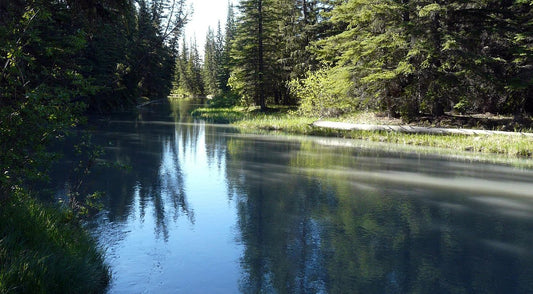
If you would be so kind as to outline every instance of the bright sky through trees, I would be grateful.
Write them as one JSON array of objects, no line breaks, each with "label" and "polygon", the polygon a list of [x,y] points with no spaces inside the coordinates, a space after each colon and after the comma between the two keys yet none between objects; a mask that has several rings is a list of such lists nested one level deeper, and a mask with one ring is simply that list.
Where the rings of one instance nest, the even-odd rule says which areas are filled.
[{"label": "bright sky through trees", "polygon": [[218,21],[220,20],[223,31],[226,20],[228,3],[236,4],[239,0],[190,0],[190,4],[193,8],[193,13],[185,29],[185,35],[188,40],[195,37],[201,52],[203,48],[208,27],[211,26],[216,31]]}]

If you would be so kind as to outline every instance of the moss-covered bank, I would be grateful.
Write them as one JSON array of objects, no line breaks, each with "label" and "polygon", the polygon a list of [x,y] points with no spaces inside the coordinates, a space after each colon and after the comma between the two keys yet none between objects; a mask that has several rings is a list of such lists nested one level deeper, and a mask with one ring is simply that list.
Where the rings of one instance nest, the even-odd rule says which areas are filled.
[{"label": "moss-covered bank", "polygon": [[[327,136],[332,136],[365,140],[379,142],[386,142],[406,145],[434,147],[473,152],[500,154],[517,157],[533,157],[533,138],[522,136],[490,135],[478,135],[474,136],[460,135],[416,134],[377,131],[345,130],[338,130],[315,127],[310,125],[319,118],[300,116],[286,109],[278,109],[265,113],[238,107],[233,108],[201,108],[194,111],[193,116],[217,123],[230,123],[245,132],[256,131],[279,131],[292,134]],[[367,113],[344,119],[347,121],[362,123],[366,122],[377,123],[374,116],[370,117]]]},{"label": "moss-covered bank", "polygon": [[110,269],[105,265],[102,251],[98,249],[95,242],[73,217],[71,213],[52,207],[48,207],[25,195],[19,193],[0,203],[0,293],[104,293],[110,280]]}]

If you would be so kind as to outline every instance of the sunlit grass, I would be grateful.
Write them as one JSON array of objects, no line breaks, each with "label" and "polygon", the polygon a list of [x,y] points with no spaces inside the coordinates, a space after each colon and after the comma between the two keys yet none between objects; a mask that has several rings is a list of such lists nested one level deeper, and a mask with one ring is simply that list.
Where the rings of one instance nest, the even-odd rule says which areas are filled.
[{"label": "sunlit grass", "polygon": [[277,113],[273,114],[258,114],[247,117],[248,118],[232,123],[236,126],[243,129],[255,129],[271,131],[282,131],[291,133],[306,134],[310,133],[313,128],[311,125],[315,118],[294,116],[284,113]]},{"label": "sunlit grass", "polygon": [[231,123],[247,118],[248,114],[244,107],[233,107],[231,108],[199,108],[194,110],[191,114],[196,117],[199,117],[208,121],[215,123]]},{"label": "sunlit grass", "polygon": [[[244,132],[271,131],[282,132],[292,134],[308,135],[331,136],[365,140],[369,141],[393,143],[408,146],[421,146],[442,148],[460,151],[497,154],[518,157],[533,157],[533,138],[524,136],[490,135],[478,135],[474,136],[460,135],[414,134],[379,131],[351,131],[320,128],[311,126],[313,122],[319,119],[318,117],[309,117],[299,116],[294,112],[283,110],[264,113],[239,107],[221,109],[215,108],[205,108],[197,109],[193,114],[198,117],[217,123],[230,123]],[[383,119],[377,118],[375,114],[362,112],[335,120],[354,123],[383,123]],[[399,121],[391,119],[389,124],[399,124]]]},{"label": "sunlit grass", "polygon": [[0,293],[103,293],[110,279],[109,269],[104,263],[102,253],[96,246],[95,242],[77,223],[68,212],[45,207],[27,196],[20,195],[11,197],[0,205]]},{"label": "sunlit grass", "polygon": [[261,112],[256,108],[233,107],[231,108],[200,108],[193,111],[192,115],[214,123],[229,123],[242,129],[274,131],[281,131],[301,134],[305,134],[312,130],[311,124],[318,118],[300,116],[290,112],[287,108],[283,107],[273,109],[273,111],[265,113]]},{"label": "sunlit grass", "polygon": [[490,135],[469,136],[465,135],[446,135],[424,134],[410,134],[391,132],[350,131],[346,131],[342,136],[344,137],[367,140],[371,141],[395,143],[405,145],[423,146],[452,149],[462,151],[499,154],[518,157],[531,157],[533,149],[533,139],[528,137],[522,136]]}]

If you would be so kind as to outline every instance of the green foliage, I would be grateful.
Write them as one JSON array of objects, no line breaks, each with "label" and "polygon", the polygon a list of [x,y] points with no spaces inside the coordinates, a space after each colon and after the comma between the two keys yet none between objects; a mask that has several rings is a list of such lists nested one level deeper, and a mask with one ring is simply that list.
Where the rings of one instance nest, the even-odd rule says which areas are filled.
[{"label": "green foliage", "polygon": [[[139,9],[137,15],[137,29],[136,33],[133,54],[133,60],[137,78],[137,84],[140,89],[142,96],[157,98],[164,98],[168,96],[172,88],[172,80],[175,68],[174,63],[177,46],[177,41],[183,21],[179,16],[177,20],[167,19],[172,16],[166,14],[165,10],[169,9],[178,11],[178,15],[183,12],[184,1],[145,1],[143,0],[139,2]],[[173,27],[169,32],[168,26]],[[163,23],[165,18],[168,23]],[[165,7],[172,3],[171,7]]]},{"label": "green foliage", "polygon": [[306,72],[316,67],[317,63],[312,52],[306,49],[312,42],[324,36],[324,32],[321,26],[319,12],[326,7],[315,0],[292,1],[280,0],[252,0],[241,2],[239,7],[241,14],[237,21],[237,28],[231,51],[231,73],[228,82],[232,89],[241,96],[243,105],[259,105],[264,111],[267,104],[279,104],[290,105],[295,103],[287,84],[291,79],[302,78]]},{"label": "green foliage", "polygon": [[117,0],[97,4],[97,10],[77,2],[71,5],[58,1],[12,2],[0,5],[0,64],[0,151],[0,194],[5,197],[13,187],[21,186],[30,179],[44,177],[47,164],[54,156],[45,152],[48,142],[64,136],[65,132],[82,121],[80,116],[87,107],[94,111],[107,111],[134,104],[140,94],[151,97],[167,96],[170,91],[173,69],[175,38],[184,22],[183,1],[174,1],[173,16],[166,12],[170,1],[140,1],[137,9],[133,2]]},{"label": "green foliage", "polygon": [[458,112],[458,113],[463,114],[470,112],[472,107],[469,102],[468,99],[463,99],[461,100],[453,106],[453,109]]},{"label": "green foliage", "polygon": [[[47,151],[49,144],[64,137],[69,130],[83,121],[82,114],[86,111],[111,111],[134,104],[140,95],[159,97],[168,95],[171,85],[177,36],[185,21],[184,0],[157,0],[133,2],[128,0],[92,1],[62,1],[39,0],[35,1],[0,1],[0,245],[0,292],[75,293],[88,293],[103,292],[109,278],[100,253],[95,248],[94,242],[71,220],[98,208],[99,193],[93,193],[83,199],[77,189],[72,189],[69,212],[56,213],[51,209],[41,207],[23,194],[34,189],[34,180],[46,178],[50,162],[58,156]],[[89,159],[75,171],[82,175],[87,174],[99,153],[93,149],[88,153]]]},{"label": "green foliage", "polygon": [[176,59],[176,72],[173,93],[183,97],[196,97],[205,95],[204,86],[204,82],[202,74],[202,66],[200,62],[200,58],[195,40],[188,46],[184,37],[182,41],[181,51],[179,55]]},{"label": "green foliage", "polygon": [[219,87],[217,84],[217,80],[218,74],[220,70],[222,53],[221,50],[222,48],[217,44],[213,30],[210,27],[207,32],[204,54],[203,73],[204,87],[208,95],[214,95],[218,94]]},{"label": "green foliage", "polygon": [[519,3],[495,1],[454,1],[430,3],[419,1],[373,1],[351,0],[337,4],[329,14],[333,25],[343,27],[342,31],[330,37],[315,43],[315,51],[324,62],[339,68],[345,68],[351,72],[354,88],[353,97],[363,98],[364,105],[386,110],[391,114],[409,118],[425,113],[439,115],[461,101],[465,105],[464,97],[469,97],[469,109],[475,111],[508,112],[523,111],[531,96],[531,79],[524,78],[531,62],[530,37],[523,38],[528,26],[525,21],[531,14],[531,8]]},{"label": "green foliage", "polygon": [[197,108],[190,114],[194,117],[198,117],[214,123],[229,123],[237,121],[244,117],[244,113],[242,112],[242,108],[238,108],[232,107],[234,108]]},{"label": "green foliage", "polygon": [[77,97],[90,93],[93,89],[79,72],[79,55],[85,44],[85,34],[69,23],[70,17],[66,6],[59,3],[42,3],[38,2],[34,5],[1,12],[5,17],[0,19],[1,37],[3,41],[0,45],[0,63],[4,65],[0,73],[0,198],[7,197],[12,191],[34,179],[44,177],[48,162],[54,157],[45,150],[49,141],[62,137],[69,128],[80,122],[79,113],[84,107],[83,103],[75,102]]},{"label": "green foliage", "polygon": [[[100,160],[104,154],[104,150],[102,146],[94,144],[92,136],[89,132],[84,132],[73,147],[74,155],[73,165],[70,169],[70,173],[68,183],[65,188],[67,199],[61,201],[72,212],[75,217],[82,218],[95,214],[103,208],[102,204],[100,201],[103,196],[101,192],[93,192],[85,191],[82,187],[87,178],[96,166],[109,165]],[[117,164],[115,168],[120,168]]]},{"label": "green foliage", "polygon": [[230,3],[228,7],[228,10],[223,40],[217,40],[219,41],[223,41],[223,47],[221,61],[221,70],[218,77],[218,85],[222,93],[227,93],[231,91],[228,80],[229,81],[231,69],[231,57],[230,55],[232,44],[235,38],[236,32],[236,27],[234,10],[234,6]]},{"label": "green foliage", "polygon": [[350,73],[343,68],[335,69],[324,68],[313,72],[309,72],[305,79],[295,79],[290,82],[289,86],[294,96],[298,99],[300,104],[299,108],[299,112],[304,115],[318,115],[322,117],[334,116],[353,111],[357,108],[357,101],[349,96],[349,91],[351,87],[350,78]]},{"label": "green foliage", "polygon": [[80,65],[80,71],[94,87],[92,92],[84,97],[91,112],[107,112],[131,107],[138,103],[139,97],[143,96],[157,99],[168,96],[171,88],[174,71],[174,62],[177,39],[186,20],[186,11],[184,7],[184,0],[175,1],[171,0],[146,0],[140,1],[115,0],[111,1],[96,1],[92,4],[81,2],[69,3],[77,25],[85,31],[87,44],[84,48]]},{"label": "green foliage", "polygon": [[103,293],[110,280],[110,272],[103,262],[103,254],[97,247],[94,240],[81,227],[68,211],[60,211],[55,208],[46,208],[19,191],[13,198],[1,204],[0,215],[0,277],[0,293]]},{"label": "green foliage", "polygon": [[260,106],[262,110],[266,110],[267,98],[274,97],[276,88],[274,82],[277,80],[274,54],[276,51],[276,37],[275,33],[276,27],[276,9],[274,0],[245,0],[240,3],[239,8],[241,13],[238,19],[236,34],[232,44],[231,55],[233,68],[228,82],[232,89],[242,97],[242,102],[246,105],[253,105]]},{"label": "green foliage", "polygon": [[238,105],[240,100],[239,96],[229,91],[228,92],[218,95],[214,97],[210,100],[208,101],[209,105],[209,107],[218,108],[225,108],[234,106]]},{"label": "green foliage", "polygon": [[281,34],[282,48],[278,62],[282,63],[287,76],[283,77],[285,81],[295,78],[303,78],[309,70],[317,69],[317,62],[315,56],[308,48],[312,42],[324,37],[328,33],[322,26],[320,14],[323,12],[326,6],[317,0],[304,0],[300,1],[279,1],[282,3],[279,24],[281,28]]},{"label": "green foliage", "polygon": [[[427,2],[415,0],[375,1],[362,0],[328,1],[247,0],[239,4],[240,13],[232,39],[226,37],[225,44],[231,44],[231,63],[225,61],[227,50],[222,54],[224,69],[219,76],[223,76],[244,105],[258,105],[265,109],[267,104],[292,104],[305,101],[301,96],[309,96],[303,89],[310,89],[311,85],[300,82],[312,76],[309,72],[320,71],[317,75],[326,80],[320,68],[326,66],[333,82],[342,71],[342,79],[330,90],[335,94],[342,83],[350,83],[349,90],[333,109],[348,109],[355,106],[383,111],[394,117],[400,116],[407,120],[426,114],[437,116],[454,109],[462,111],[516,113],[533,110],[532,48],[531,19],[533,8],[528,1],[447,1]],[[330,109],[332,98],[326,95],[328,101],[312,104],[302,103],[302,112],[309,112],[308,105],[326,104]],[[214,76],[205,80],[214,90]],[[214,72],[211,60],[204,63]],[[222,88],[224,83],[219,83],[217,88]],[[316,95],[310,95],[317,102]]]}]

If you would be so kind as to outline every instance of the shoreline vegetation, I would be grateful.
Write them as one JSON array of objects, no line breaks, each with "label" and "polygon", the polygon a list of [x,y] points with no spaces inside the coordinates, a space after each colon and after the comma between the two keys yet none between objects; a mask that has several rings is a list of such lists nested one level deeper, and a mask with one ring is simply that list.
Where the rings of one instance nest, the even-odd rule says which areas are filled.
[{"label": "shoreline vegetation", "polygon": [[[22,1],[0,1],[0,252],[0,293],[104,293],[112,276],[104,258],[104,252],[84,225],[85,211],[93,205],[98,193],[87,194],[72,190],[63,204],[50,202],[43,199],[53,188],[36,189],[49,180],[51,164],[61,156],[52,146],[72,134],[75,128],[86,123],[88,115],[113,113],[134,108],[137,102],[148,103],[148,97],[167,97],[172,89],[180,36],[190,13],[185,0],[139,1],[112,0],[108,1]],[[101,153],[88,136],[83,136],[68,147],[80,156],[80,164],[69,171],[74,179],[78,173],[87,172]]]},{"label": "shoreline vegetation", "polygon": [[[173,87],[180,37],[190,14],[186,0],[138,1],[25,1],[0,1],[0,137],[0,293],[104,293],[111,278],[111,273],[104,259],[104,252],[84,225],[86,210],[94,204],[97,193],[88,194],[72,191],[64,203],[51,204],[41,198],[49,189],[36,190],[36,183],[45,184],[51,175],[50,166],[61,156],[52,146],[70,135],[76,127],[87,123],[88,114],[105,114],[132,109],[139,103],[151,103],[147,97],[167,97]],[[76,173],[88,172],[100,153],[99,148],[94,145],[88,135],[68,147],[80,156],[80,165],[70,170],[73,179]]]},{"label": "shoreline vegetation", "polygon": [[105,264],[103,251],[99,248],[94,240],[75,217],[72,211],[42,204],[23,192],[19,191],[7,199],[1,202],[0,217],[0,267],[0,293],[104,293],[111,279],[109,267]]},{"label": "shoreline vegetation", "polygon": [[210,109],[198,109],[194,115],[216,123],[230,123],[245,132],[260,131],[275,131],[293,134],[331,136],[399,144],[405,146],[425,146],[478,154],[493,154],[530,159],[533,155],[533,143],[531,137],[502,134],[485,135],[413,133],[379,130],[343,130],[311,125],[322,118],[344,123],[432,128],[472,129],[512,132],[531,132],[533,125],[530,116],[533,112],[532,48],[532,7],[528,1],[503,2],[499,1],[449,1],[445,3],[428,3],[421,1],[305,1],[291,4],[281,1],[242,0],[235,15],[230,5],[224,35],[221,28],[207,32],[203,65],[193,66],[198,59],[193,46],[184,46],[178,60],[178,71],[174,91],[181,96],[211,96]]},{"label": "shoreline vegetation", "polygon": [[[261,112],[254,108],[236,107],[229,108],[200,108],[193,111],[192,116],[216,123],[230,124],[245,132],[275,131],[290,134],[337,137],[398,144],[408,146],[419,146],[440,148],[475,153],[496,154],[519,158],[533,158],[533,137],[526,135],[509,135],[520,132],[531,133],[531,128],[526,122],[530,120],[522,117],[518,123],[516,118],[496,116],[490,114],[466,116],[457,116],[451,115],[437,119],[428,119],[404,124],[400,119],[393,119],[370,112],[362,112],[336,118],[322,120],[318,117],[301,116],[297,112],[286,107],[271,108],[269,112]],[[490,130],[496,132],[488,132],[482,131],[483,134],[441,134],[429,132],[410,133],[395,131],[400,126],[415,128],[450,128],[462,130]],[[365,129],[347,129],[321,126],[315,122],[332,121],[351,125],[358,124],[373,126],[393,126],[390,131],[379,127]],[[461,121],[468,121],[460,126]]]}]

